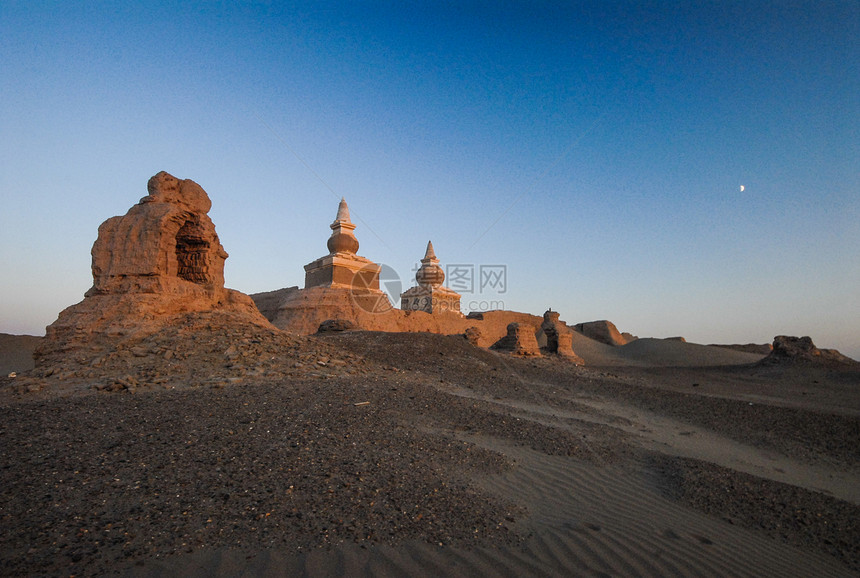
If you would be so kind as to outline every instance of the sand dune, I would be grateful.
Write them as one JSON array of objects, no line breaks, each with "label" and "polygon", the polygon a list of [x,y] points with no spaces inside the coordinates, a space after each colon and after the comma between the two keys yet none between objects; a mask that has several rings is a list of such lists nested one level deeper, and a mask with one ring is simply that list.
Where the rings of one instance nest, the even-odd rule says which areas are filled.
[{"label": "sand dune", "polygon": [[622,346],[609,346],[575,333],[573,345],[574,351],[583,358],[588,366],[683,367],[703,367],[751,364],[761,360],[765,355],[744,352],[713,346],[702,345],[668,339],[641,338]]},{"label": "sand dune", "polygon": [[596,575],[789,575],[795,573],[811,575],[838,575],[845,570],[825,559],[787,548],[732,525],[691,511],[663,497],[659,490],[659,480],[649,476],[648,469],[586,464],[524,450],[509,450],[507,455],[514,455],[520,466],[510,473],[490,479],[486,483],[501,495],[524,500],[533,514],[535,536],[528,545],[534,556],[546,563],[575,573],[585,570]]}]

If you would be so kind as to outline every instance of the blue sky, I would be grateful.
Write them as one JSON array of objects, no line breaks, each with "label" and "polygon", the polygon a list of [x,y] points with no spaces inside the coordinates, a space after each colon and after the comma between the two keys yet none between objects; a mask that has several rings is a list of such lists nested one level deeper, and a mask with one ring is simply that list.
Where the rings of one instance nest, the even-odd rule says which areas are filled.
[{"label": "blue sky", "polygon": [[430,238],[444,264],[506,265],[508,284],[504,294],[489,288],[463,298],[465,303],[502,302],[505,308],[539,314],[552,306],[570,323],[606,318],[638,336],[683,336],[695,342],[769,342],[776,334],[811,335],[816,343],[860,359],[860,4],[854,1],[778,2],[476,2],[226,3],[4,2],[0,4],[0,190],[4,225],[0,230],[0,332],[41,334],[62,308],[79,301],[91,284],[89,252],[101,221],[124,212],[146,193],[146,180],[160,170],[199,182],[214,201],[211,215],[227,252],[226,285],[249,293],[303,284],[303,265],[322,255],[340,196],[349,202],[364,256],[393,267],[408,284]]}]

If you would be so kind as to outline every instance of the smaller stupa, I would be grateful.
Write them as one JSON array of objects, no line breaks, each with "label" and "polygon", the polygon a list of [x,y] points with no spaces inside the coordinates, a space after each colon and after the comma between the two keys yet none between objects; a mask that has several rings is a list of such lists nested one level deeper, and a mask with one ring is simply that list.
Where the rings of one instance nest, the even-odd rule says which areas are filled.
[{"label": "smaller stupa", "polygon": [[421,266],[416,273],[417,286],[411,288],[401,294],[401,309],[407,311],[421,311],[429,313],[453,312],[459,314],[461,296],[454,291],[442,285],[445,279],[444,273],[435,254],[432,242],[428,242],[424,258],[421,261]]},{"label": "smaller stupa", "polygon": [[379,292],[379,275],[381,266],[357,254],[359,243],[353,232],[356,227],[351,221],[347,202],[342,198],[339,204],[336,219],[330,226],[332,233],[327,242],[329,254],[305,265],[305,289],[316,287],[328,287]]}]

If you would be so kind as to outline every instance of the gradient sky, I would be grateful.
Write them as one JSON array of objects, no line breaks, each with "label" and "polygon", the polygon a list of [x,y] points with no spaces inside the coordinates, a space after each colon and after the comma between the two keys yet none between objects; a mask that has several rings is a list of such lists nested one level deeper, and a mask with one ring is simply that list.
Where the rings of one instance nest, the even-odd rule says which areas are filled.
[{"label": "gradient sky", "polygon": [[80,301],[92,282],[89,252],[101,221],[124,213],[146,193],[146,180],[160,170],[197,181],[213,200],[212,218],[227,252],[226,286],[250,293],[303,284],[303,265],[322,255],[341,195],[350,205],[362,254],[397,271],[407,286],[430,238],[443,264],[506,265],[508,289],[464,295],[464,303],[502,302],[507,309],[540,314],[550,306],[568,323],[605,319],[638,336],[683,336],[694,342],[770,342],[776,334],[805,335],[860,360],[860,4],[854,0],[795,2],[458,2],[194,3],[38,2],[1,0],[0,5],[0,268],[0,332],[41,334],[63,308]]}]

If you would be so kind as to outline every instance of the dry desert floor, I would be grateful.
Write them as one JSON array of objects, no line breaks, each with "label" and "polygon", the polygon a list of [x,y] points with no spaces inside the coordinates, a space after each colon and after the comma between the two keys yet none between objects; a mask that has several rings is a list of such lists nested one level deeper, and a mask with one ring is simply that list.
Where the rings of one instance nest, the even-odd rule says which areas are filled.
[{"label": "dry desert floor", "polygon": [[42,382],[26,370],[7,378],[15,347],[4,341],[0,407],[0,573],[7,576],[714,576],[847,576],[860,574],[860,372],[805,365],[761,366],[754,354],[665,340],[641,340],[616,349],[578,336],[573,349],[588,362],[583,368],[553,357],[517,358],[473,347],[459,336],[349,332],[279,341],[263,332],[232,335],[214,332],[168,345],[155,339],[125,346],[128,355],[107,355],[97,368]]}]

